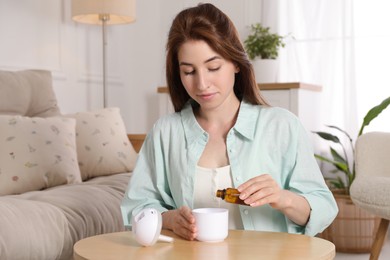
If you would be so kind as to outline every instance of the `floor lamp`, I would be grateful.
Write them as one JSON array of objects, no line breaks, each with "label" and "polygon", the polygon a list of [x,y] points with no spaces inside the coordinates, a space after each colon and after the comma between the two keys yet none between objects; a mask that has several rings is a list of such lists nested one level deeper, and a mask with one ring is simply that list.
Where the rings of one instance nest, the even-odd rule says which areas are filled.
[{"label": "floor lamp", "polygon": [[103,103],[105,108],[107,105],[107,97],[106,74],[106,47],[107,43],[106,38],[106,26],[109,25],[130,23],[135,21],[136,15],[136,0],[72,0],[72,19],[77,22],[98,25],[102,25],[102,38],[103,60]]}]

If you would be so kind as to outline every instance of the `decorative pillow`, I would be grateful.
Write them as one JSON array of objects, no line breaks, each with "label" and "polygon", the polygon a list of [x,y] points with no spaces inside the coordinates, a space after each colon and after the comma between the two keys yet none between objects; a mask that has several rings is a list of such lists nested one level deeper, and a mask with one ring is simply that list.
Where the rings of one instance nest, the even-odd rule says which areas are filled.
[{"label": "decorative pillow", "polygon": [[137,156],[137,154],[128,139],[127,134],[123,120],[120,114],[120,109],[115,107],[103,109],[93,112],[80,112],[66,117],[71,117],[76,119],[76,139],[78,158],[81,175],[82,180],[86,180],[94,177],[132,171],[134,167]]},{"label": "decorative pillow", "polygon": [[18,194],[34,190],[38,190],[64,184],[81,182],[80,172],[77,161],[77,156],[75,140],[75,120],[70,118],[55,117],[49,118],[34,118],[18,116],[8,116],[0,115],[0,195]]},{"label": "decorative pillow", "polygon": [[48,117],[60,115],[60,111],[57,105],[57,102],[54,91],[52,87],[52,77],[50,71],[40,70],[26,70],[22,71],[18,71],[14,72],[10,71],[0,71],[0,115],[19,115],[33,117]]}]

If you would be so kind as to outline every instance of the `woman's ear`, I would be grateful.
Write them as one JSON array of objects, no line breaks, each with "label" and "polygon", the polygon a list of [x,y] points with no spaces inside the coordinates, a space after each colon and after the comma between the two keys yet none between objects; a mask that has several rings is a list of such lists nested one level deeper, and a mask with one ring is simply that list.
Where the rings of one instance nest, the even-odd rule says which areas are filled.
[{"label": "woman's ear", "polygon": [[240,69],[238,65],[236,63],[235,68],[235,73],[241,72],[240,71]]}]

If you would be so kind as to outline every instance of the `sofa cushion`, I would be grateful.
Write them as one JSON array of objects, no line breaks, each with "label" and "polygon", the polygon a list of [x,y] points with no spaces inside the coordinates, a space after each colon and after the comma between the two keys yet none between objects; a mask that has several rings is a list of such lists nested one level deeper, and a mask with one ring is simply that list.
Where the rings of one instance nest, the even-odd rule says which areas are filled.
[{"label": "sofa cushion", "polygon": [[0,115],[18,115],[34,117],[47,117],[59,115],[60,111],[57,105],[57,101],[52,86],[52,81],[51,72],[43,70],[25,70],[23,71],[18,71],[14,72],[8,71],[0,71]]},{"label": "sofa cushion", "polygon": [[47,118],[0,115],[0,195],[17,194],[29,191],[43,189],[63,184],[81,182],[80,173],[77,161],[77,156],[75,140],[75,120],[70,118],[57,117]]},{"label": "sofa cushion", "polygon": [[78,158],[82,180],[87,180],[93,177],[108,175],[124,172],[129,172],[133,170],[137,156],[137,154],[128,139],[127,134],[123,120],[120,114],[120,109],[115,107],[98,110],[91,112],[81,112],[66,116],[76,118],[76,138]]},{"label": "sofa cushion", "polygon": [[[72,251],[73,244],[73,240],[69,239],[71,236],[68,221],[66,215],[62,210],[55,206],[44,202],[21,199],[17,197],[9,196],[0,196],[0,226],[1,230],[0,239],[0,259],[71,259],[69,255]],[[67,258],[60,258],[61,254],[66,254]]]},{"label": "sofa cushion", "polygon": [[125,231],[120,210],[120,204],[125,192],[131,173],[125,173],[107,176],[98,177],[85,182],[75,184],[58,186],[41,191],[32,191],[18,195],[0,196],[0,259],[72,259],[73,251],[73,245],[79,240],[87,237],[105,233]]}]

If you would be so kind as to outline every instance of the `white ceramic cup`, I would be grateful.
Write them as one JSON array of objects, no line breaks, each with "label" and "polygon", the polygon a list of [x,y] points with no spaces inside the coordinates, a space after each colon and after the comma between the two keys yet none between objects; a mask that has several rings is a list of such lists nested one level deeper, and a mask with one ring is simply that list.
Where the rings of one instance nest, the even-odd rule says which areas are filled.
[{"label": "white ceramic cup", "polygon": [[192,210],[192,213],[195,219],[195,223],[197,228],[197,235],[196,239],[199,241],[208,242],[219,242],[224,240],[228,235],[228,209],[220,208],[200,208]]}]

